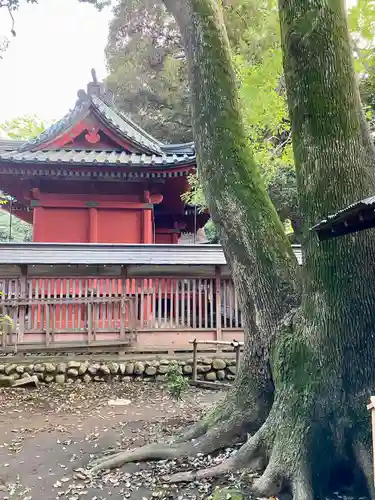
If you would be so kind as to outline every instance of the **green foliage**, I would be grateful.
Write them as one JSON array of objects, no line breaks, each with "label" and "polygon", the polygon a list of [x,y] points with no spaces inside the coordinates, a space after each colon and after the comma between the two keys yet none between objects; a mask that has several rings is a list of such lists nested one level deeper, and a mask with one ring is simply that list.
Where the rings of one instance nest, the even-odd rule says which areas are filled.
[{"label": "green foliage", "polygon": [[168,369],[166,376],[167,389],[171,397],[176,400],[181,400],[183,394],[189,386],[187,379],[183,375],[181,369],[177,364],[171,364]]},{"label": "green foliage", "polygon": [[[32,237],[32,225],[25,222],[13,215],[12,216],[6,211],[0,209],[0,242],[5,242],[9,241],[18,242],[27,242],[31,241]],[[12,217],[11,232],[10,229],[10,217]],[[8,237],[11,233],[11,238]]]},{"label": "green foliage", "polygon": [[[186,61],[179,31],[172,16],[167,12],[161,0],[121,0],[114,10],[114,17],[111,23],[106,53],[109,75],[106,83],[117,95],[117,105],[150,133],[166,142],[183,142],[192,140],[189,94]],[[281,121],[287,117],[285,102],[283,96],[279,91],[279,78],[281,74],[281,56],[276,2],[272,0],[250,1],[230,0],[225,2],[224,15],[233,49],[236,66],[241,84],[241,92],[249,134],[249,140],[262,143],[265,135],[272,139],[266,148],[274,150],[278,134],[288,127],[280,126]]]},{"label": "green foliage", "polygon": [[50,124],[34,115],[24,115],[26,116],[17,117],[13,119],[3,122],[0,126],[0,131],[2,131],[11,139],[27,140],[32,139],[36,137],[42,133]]},{"label": "green foliage", "polygon": [[192,140],[189,98],[184,52],[182,46],[180,34],[173,17],[167,12],[161,0],[121,0],[114,10],[114,17],[110,25],[108,44],[106,48],[106,55],[109,75],[105,83],[115,92],[117,105],[150,133],[164,142],[184,142]]}]

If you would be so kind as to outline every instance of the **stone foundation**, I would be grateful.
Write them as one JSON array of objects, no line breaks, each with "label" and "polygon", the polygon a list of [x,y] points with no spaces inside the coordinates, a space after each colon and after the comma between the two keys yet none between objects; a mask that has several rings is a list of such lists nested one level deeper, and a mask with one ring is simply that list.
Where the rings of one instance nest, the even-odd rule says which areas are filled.
[{"label": "stone foundation", "polygon": [[[88,383],[93,381],[100,382],[107,382],[113,380],[122,380],[126,382],[133,380],[145,380],[164,381],[170,365],[178,365],[183,375],[188,378],[192,378],[193,360],[166,360],[115,362],[100,362],[78,361],[74,360],[56,363],[14,363],[0,364],[0,380],[16,380],[22,378],[24,373],[37,376],[40,381],[46,383],[55,382],[59,384],[70,383]],[[233,381],[236,373],[235,359],[205,358],[198,359],[197,370],[198,379],[211,382],[218,381]]]}]

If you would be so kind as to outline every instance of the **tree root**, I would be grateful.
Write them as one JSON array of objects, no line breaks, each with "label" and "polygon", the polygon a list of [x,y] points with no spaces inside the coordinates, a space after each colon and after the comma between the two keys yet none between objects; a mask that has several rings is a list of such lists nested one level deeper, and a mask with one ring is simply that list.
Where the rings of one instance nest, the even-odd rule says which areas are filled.
[{"label": "tree root", "polygon": [[244,419],[243,415],[237,414],[230,420],[222,422],[215,426],[207,430],[207,432],[198,438],[183,442],[177,441],[170,443],[151,444],[129,451],[123,451],[115,450],[110,454],[96,460],[92,462],[89,470],[92,475],[102,470],[117,468],[121,467],[127,463],[144,461],[176,459],[191,456],[195,456],[199,453],[208,454],[220,449],[231,446],[244,437]]},{"label": "tree root", "polygon": [[120,452],[105,457],[94,462],[90,469],[91,474],[95,474],[101,470],[118,468],[127,463],[152,460],[163,460],[176,458],[186,456],[194,449],[182,444],[177,447],[171,445],[155,444],[151,444],[133,450]]},{"label": "tree root", "polygon": [[244,468],[250,468],[257,469],[261,468],[264,463],[264,456],[262,448],[263,442],[263,431],[261,428],[253,437],[249,438],[247,442],[231,457],[222,463],[216,466],[196,471],[188,471],[174,474],[165,480],[171,483],[188,482],[198,479],[217,477],[226,474],[235,470],[240,470]]}]

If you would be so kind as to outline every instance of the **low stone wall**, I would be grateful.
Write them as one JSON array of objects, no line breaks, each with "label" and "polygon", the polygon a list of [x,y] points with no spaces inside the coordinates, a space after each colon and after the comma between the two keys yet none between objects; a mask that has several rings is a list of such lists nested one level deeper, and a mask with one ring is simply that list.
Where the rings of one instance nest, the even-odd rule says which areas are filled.
[{"label": "low stone wall", "polygon": [[[37,376],[40,381],[47,383],[55,382],[59,384],[81,382],[88,383],[92,381],[103,382],[114,380],[122,380],[128,382],[132,380],[147,380],[164,381],[170,365],[174,364],[179,366],[182,374],[188,378],[192,377],[193,360],[163,360],[146,361],[110,362],[71,361],[56,363],[14,363],[0,364],[0,380],[16,380],[22,378],[24,373]],[[234,380],[236,372],[235,359],[210,358],[198,359],[197,369],[198,379],[212,382],[217,381]]]}]

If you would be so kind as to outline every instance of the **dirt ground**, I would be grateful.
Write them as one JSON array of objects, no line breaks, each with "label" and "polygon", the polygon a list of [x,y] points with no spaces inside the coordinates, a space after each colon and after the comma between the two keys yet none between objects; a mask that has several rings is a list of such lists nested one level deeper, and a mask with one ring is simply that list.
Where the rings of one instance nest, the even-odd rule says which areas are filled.
[{"label": "dirt ground", "polygon": [[[129,464],[121,469],[99,474],[94,477],[87,476],[86,471],[90,461],[111,448],[130,449],[145,443],[166,439],[178,429],[198,419],[202,412],[215,403],[223,394],[218,391],[190,388],[181,402],[172,401],[161,384],[135,382],[125,383],[116,382],[111,384],[101,383],[41,386],[37,389],[0,389],[0,500],[155,500],[205,500],[210,498],[216,487],[221,488],[220,500],[257,499],[248,492],[239,475],[232,474],[214,482],[208,480],[173,486],[163,483],[163,477],[180,470],[204,468],[223,460],[233,453],[232,449],[224,450],[220,454],[206,457],[200,456],[188,459],[135,464]],[[329,500],[367,500],[361,497],[337,493]],[[131,402],[125,406],[110,406],[109,401],[117,398],[127,399]],[[239,490],[245,495],[238,495]]]},{"label": "dirt ground", "polygon": [[[185,424],[194,421],[208,407],[215,403],[222,395],[217,391],[190,389],[182,402],[173,402],[160,384],[126,383],[103,384],[99,383],[66,385],[42,386],[37,389],[0,389],[0,499],[42,500],[65,499],[73,500],[86,499],[94,500],[117,499],[145,500],[151,498],[206,498],[210,495],[209,486],[196,485],[190,485],[183,491],[165,489],[159,480],[163,472],[168,474],[168,467],[176,467],[176,463],[131,464],[121,470],[102,475],[90,480],[86,478],[80,469],[84,469],[93,457],[110,448],[130,448],[159,439]],[[108,401],[117,398],[125,398],[132,401],[126,406],[109,406]]]}]

